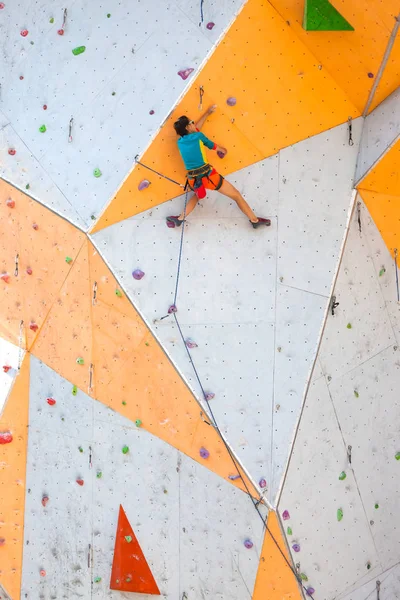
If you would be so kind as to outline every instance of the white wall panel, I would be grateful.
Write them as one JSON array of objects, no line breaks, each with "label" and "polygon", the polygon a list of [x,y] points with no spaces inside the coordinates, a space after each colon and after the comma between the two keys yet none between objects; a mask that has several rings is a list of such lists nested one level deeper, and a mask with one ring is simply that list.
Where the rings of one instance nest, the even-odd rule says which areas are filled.
[{"label": "white wall panel", "polygon": [[[14,383],[15,379],[18,375],[18,370],[19,348],[6,340],[0,337],[0,417],[7,402],[7,398]],[[22,352],[21,359],[23,358],[24,352]]]}]

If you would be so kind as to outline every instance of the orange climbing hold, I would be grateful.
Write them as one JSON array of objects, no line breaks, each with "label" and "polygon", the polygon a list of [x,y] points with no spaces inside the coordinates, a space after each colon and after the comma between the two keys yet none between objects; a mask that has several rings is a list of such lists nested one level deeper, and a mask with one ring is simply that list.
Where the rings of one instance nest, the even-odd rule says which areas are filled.
[{"label": "orange climbing hold", "polygon": [[160,595],[160,592],[144,555],[129,522],[122,506],[120,506],[114,552],[112,571],[110,585],[110,589],[114,590],[132,592],[155,595]]}]

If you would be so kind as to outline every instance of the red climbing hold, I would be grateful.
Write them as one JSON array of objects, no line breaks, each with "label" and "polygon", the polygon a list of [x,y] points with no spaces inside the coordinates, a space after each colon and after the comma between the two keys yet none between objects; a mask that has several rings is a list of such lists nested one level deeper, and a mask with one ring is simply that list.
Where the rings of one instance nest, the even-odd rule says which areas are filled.
[{"label": "red climbing hold", "polygon": [[46,571],[43,569],[40,570],[40,575],[41,577],[45,577],[46,575]]},{"label": "red climbing hold", "polygon": [[15,200],[14,200],[10,198],[6,201],[6,205],[10,208],[14,208],[15,206]]},{"label": "red climbing hold", "polygon": [[44,495],[41,502],[43,507],[47,507],[46,506],[49,500],[49,497],[45,495]]},{"label": "red climbing hold", "polygon": [[58,35],[63,36],[64,34],[64,29],[60,29],[57,31]]},{"label": "red climbing hold", "polygon": [[6,538],[0,538],[0,547],[5,545],[6,540],[4,539]]},{"label": "red climbing hold", "polygon": [[152,574],[148,564],[122,506],[120,506],[114,551],[113,563],[110,584],[110,589],[114,590],[131,592],[154,595],[161,595],[156,582]]},{"label": "red climbing hold", "polygon": [[39,227],[35,222],[34,224],[33,222],[32,227],[34,230],[38,230],[39,228]]},{"label": "red climbing hold", "polygon": [[3,273],[0,275],[0,279],[4,281],[5,283],[9,283],[10,279],[10,275],[7,273]]},{"label": "red climbing hold", "polygon": [[184,80],[186,80],[189,76],[194,70],[193,68],[189,68],[182,70],[178,71],[178,75]]},{"label": "red climbing hold", "polygon": [[78,485],[83,486],[84,484],[84,480],[82,479],[77,479],[76,482]]},{"label": "red climbing hold", "polygon": [[8,150],[8,154],[12,156],[14,156],[16,154],[16,150],[11,148]]},{"label": "red climbing hold", "polygon": [[0,9],[4,9],[5,8],[5,4],[2,2],[0,2]]},{"label": "red climbing hold", "polygon": [[50,406],[54,406],[56,404],[56,400],[52,398],[47,398],[47,402]]},{"label": "red climbing hold", "polygon": [[3,372],[6,373],[13,367],[6,365],[4,365],[3,368]]},{"label": "red climbing hold", "polygon": [[45,103],[43,106],[43,110],[47,110],[47,106]]},{"label": "red climbing hold", "polygon": [[10,431],[6,431],[4,432],[0,432],[0,444],[4,445],[12,442],[13,441],[13,437]]},{"label": "red climbing hold", "polygon": [[27,29],[22,29],[24,30],[21,30],[20,34],[22,37],[26,37],[28,34],[29,33]]},{"label": "red climbing hold", "polygon": [[32,322],[29,327],[31,331],[37,332],[38,328],[38,325],[37,324]]},{"label": "red climbing hold", "polygon": [[26,267],[26,271],[27,275],[32,275],[33,272],[31,268],[30,267]]},{"label": "red climbing hold", "polygon": [[369,72],[368,75],[369,78],[374,78],[374,74],[371,72]]}]

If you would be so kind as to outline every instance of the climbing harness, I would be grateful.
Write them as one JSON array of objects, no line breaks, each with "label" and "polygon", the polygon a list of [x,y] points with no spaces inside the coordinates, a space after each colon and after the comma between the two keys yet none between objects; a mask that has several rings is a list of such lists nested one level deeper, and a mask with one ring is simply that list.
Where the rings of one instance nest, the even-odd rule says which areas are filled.
[{"label": "climbing harness", "polygon": [[204,86],[200,86],[199,91],[200,95],[199,110],[200,111],[202,110],[203,106]]},{"label": "climbing harness", "polygon": [[139,155],[135,155],[135,163],[151,171],[161,177],[177,185],[182,188],[186,187],[182,184],[170,178],[155,170],[139,161],[138,158]]},{"label": "climbing harness", "polygon": [[348,140],[349,146],[353,146],[354,144],[354,142],[352,136],[352,118],[350,115],[348,118]]},{"label": "climbing harness", "polygon": [[397,260],[398,252],[396,247],[394,250],[394,259],[395,269],[396,281],[397,297],[397,301],[400,301],[399,286],[398,271]]},{"label": "climbing harness", "polygon": [[73,138],[72,137],[72,132],[73,120],[74,120],[72,116],[69,122],[69,129],[68,138],[68,142],[71,143]]},{"label": "climbing harness", "polygon": [[333,317],[335,314],[335,309],[339,306],[339,302],[336,302],[336,297],[334,294],[331,298],[330,307],[331,313]]},{"label": "climbing harness", "polygon": [[18,276],[19,268],[19,255],[17,252],[15,259],[15,270],[14,274],[16,278]]},{"label": "climbing harness", "polygon": [[357,220],[359,229],[359,233],[363,232],[362,231],[361,220],[361,203],[359,200],[357,203]]}]

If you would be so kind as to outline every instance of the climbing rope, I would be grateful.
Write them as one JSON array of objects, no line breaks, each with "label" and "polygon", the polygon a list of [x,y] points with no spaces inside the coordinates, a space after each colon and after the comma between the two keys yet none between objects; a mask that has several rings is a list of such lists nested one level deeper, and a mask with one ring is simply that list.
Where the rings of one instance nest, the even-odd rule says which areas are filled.
[{"label": "climbing rope", "polygon": [[[186,190],[180,244],[174,298],[174,302],[172,306],[173,310],[168,313],[173,315],[174,319],[184,346],[188,355],[189,360],[207,406],[212,423],[204,420],[202,410],[200,414],[203,421],[214,427],[222,441],[242,482],[248,496],[251,500],[253,505],[263,524],[264,529],[268,532],[287,565],[294,575],[302,588],[308,597],[313,598],[313,594],[303,585],[299,576],[295,568],[291,564],[267,524],[267,518],[264,518],[258,506],[262,501],[263,497],[261,495],[257,501],[251,493],[247,484],[241,472],[240,467],[231,449],[225,439],[219,427],[209,401],[191,354],[190,350],[187,345],[177,316],[177,311],[176,307],[181,269],[185,223],[188,194],[188,190]],[[166,315],[163,319],[170,315]]]},{"label": "climbing rope", "polygon": [[396,247],[394,250],[394,259],[395,269],[396,281],[397,297],[397,301],[400,301],[399,287],[398,270],[397,262],[397,258],[398,252]]},{"label": "climbing rope", "polygon": [[138,158],[139,155],[135,155],[135,163],[151,171],[161,177],[177,185],[182,188],[186,187],[182,184],[170,178],[155,170],[139,161]]}]

